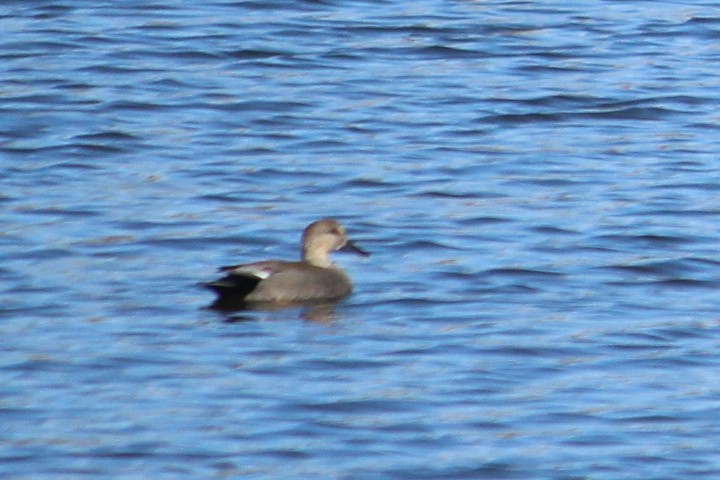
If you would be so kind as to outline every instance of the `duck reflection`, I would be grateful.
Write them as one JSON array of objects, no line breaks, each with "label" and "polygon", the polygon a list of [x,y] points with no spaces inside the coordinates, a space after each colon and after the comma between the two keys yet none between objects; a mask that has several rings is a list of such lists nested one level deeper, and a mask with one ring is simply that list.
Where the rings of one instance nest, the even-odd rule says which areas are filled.
[{"label": "duck reflection", "polygon": [[321,303],[303,302],[298,302],[279,304],[275,302],[257,303],[249,303],[241,300],[231,301],[229,299],[217,300],[206,308],[214,310],[224,315],[224,322],[231,323],[249,321],[253,321],[258,319],[257,312],[269,312],[285,310],[298,309],[299,313],[298,318],[304,321],[327,324],[331,324],[336,320],[335,303],[331,303],[325,302]]}]

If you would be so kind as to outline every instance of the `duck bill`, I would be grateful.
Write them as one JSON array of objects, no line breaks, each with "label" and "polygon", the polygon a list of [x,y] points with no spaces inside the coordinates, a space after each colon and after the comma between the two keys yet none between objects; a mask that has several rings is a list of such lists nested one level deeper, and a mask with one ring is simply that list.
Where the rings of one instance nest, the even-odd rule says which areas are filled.
[{"label": "duck bill", "polygon": [[370,253],[358,247],[352,242],[348,240],[343,247],[342,247],[338,250],[344,252],[349,252],[357,254],[364,256],[370,256]]}]

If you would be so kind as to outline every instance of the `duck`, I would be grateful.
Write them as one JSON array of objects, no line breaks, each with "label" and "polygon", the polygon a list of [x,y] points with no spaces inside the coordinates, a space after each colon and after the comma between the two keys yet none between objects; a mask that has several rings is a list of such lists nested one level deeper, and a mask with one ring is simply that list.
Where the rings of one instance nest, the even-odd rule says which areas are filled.
[{"label": "duck", "polygon": [[366,257],[371,254],[357,246],[349,239],[346,230],[340,222],[331,218],[324,218],[313,222],[304,229],[301,238],[301,257],[300,261],[268,260],[243,264],[224,266],[218,269],[226,275],[216,280],[203,285],[214,292],[218,296],[213,306],[219,308],[227,306],[245,306],[255,304],[297,304],[338,300],[348,296],[352,291],[352,283],[349,276],[330,260],[330,253],[336,251],[350,252]]}]

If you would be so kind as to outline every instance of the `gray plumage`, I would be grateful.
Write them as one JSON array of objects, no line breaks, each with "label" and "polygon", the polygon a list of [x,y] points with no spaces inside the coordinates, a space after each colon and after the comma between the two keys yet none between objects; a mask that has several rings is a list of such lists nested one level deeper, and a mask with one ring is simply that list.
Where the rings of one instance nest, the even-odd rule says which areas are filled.
[{"label": "gray plumage", "polygon": [[367,256],[368,254],[349,241],[345,230],[340,223],[332,219],[324,219],[312,223],[304,231],[302,237],[302,259],[298,261],[271,260],[223,267],[220,269],[227,274],[218,280],[204,285],[214,291],[218,296],[215,306],[255,303],[298,303],[340,299],[350,294],[352,290],[351,280],[346,273],[330,261],[329,256],[330,251],[347,250]]}]

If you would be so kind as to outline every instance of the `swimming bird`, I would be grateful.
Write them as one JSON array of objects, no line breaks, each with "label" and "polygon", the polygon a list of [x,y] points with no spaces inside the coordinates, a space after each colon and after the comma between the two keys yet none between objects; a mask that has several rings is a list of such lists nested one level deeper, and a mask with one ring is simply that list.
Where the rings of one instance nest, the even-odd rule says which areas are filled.
[{"label": "swimming bird", "polygon": [[221,308],[230,305],[234,306],[259,303],[272,304],[292,304],[340,299],[350,294],[352,290],[351,280],[343,270],[331,262],[328,254],[333,251],[349,251],[365,256],[370,254],[357,247],[349,240],[345,229],[337,220],[326,218],[311,223],[304,229],[301,241],[301,261],[270,260],[222,267],[219,270],[225,273],[224,277],[203,285],[215,292],[218,297],[213,306]]}]

